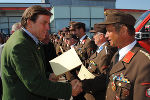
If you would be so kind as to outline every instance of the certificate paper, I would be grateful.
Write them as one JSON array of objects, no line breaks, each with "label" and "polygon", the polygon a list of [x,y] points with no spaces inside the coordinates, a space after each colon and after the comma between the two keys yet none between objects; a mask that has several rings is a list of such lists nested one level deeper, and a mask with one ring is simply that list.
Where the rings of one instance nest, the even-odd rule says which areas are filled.
[{"label": "certificate paper", "polygon": [[95,74],[94,76],[91,72],[89,72],[87,68],[86,69],[84,65],[82,65],[80,70],[78,76],[81,80],[87,79],[91,79],[95,78]]},{"label": "certificate paper", "polygon": [[59,56],[55,58],[50,61],[49,61],[54,73],[56,74],[54,75],[60,75],[73,69],[77,67],[82,64],[82,63],[75,50],[74,49],[73,47],[72,49],[68,50],[69,51],[65,52]]}]

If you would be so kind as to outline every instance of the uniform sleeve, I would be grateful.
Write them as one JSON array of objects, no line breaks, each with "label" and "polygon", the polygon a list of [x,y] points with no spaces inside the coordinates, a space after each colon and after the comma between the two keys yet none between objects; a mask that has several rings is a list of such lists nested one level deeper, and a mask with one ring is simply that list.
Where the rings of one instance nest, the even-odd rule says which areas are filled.
[{"label": "uniform sleeve", "polygon": [[82,49],[82,56],[83,60],[86,60],[91,57],[91,54],[92,56],[95,52],[97,48],[97,47],[94,42],[94,41],[89,40],[88,43],[86,43]]},{"label": "uniform sleeve", "polygon": [[112,58],[117,51],[117,48],[109,46],[108,45],[105,49],[106,53],[107,54],[103,56],[100,61],[102,63],[100,64],[102,65],[98,66],[101,73],[102,72],[107,68],[108,68],[108,67],[110,64]]},{"label": "uniform sleeve", "polygon": [[134,87],[134,91],[133,89],[134,93],[133,100],[150,100],[150,55],[148,53],[144,53],[147,55],[144,57],[141,55],[142,60],[136,63],[139,65],[138,68],[137,76],[135,82]]},{"label": "uniform sleeve", "polygon": [[88,51],[87,49],[88,58],[89,57],[90,57],[96,52],[97,46],[93,40],[91,40],[87,46]]},{"label": "uniform sleeve", "polygon": [[11,62],[14,67],[14,69],[19,78],[28,90],[29,91],[34,94],[46,97],[55,98],[60,98],[68,100],[71,96],[71,90],[72,92],[71,85],[68,83],[66,83],[52,82],[47,79],[46,78],[44,66],[42,66],[42,61],[41,57],[37,54],[36,49],[34,49],[30,46],[25,45],[21,44],[14,47],[12,53],[11,58]]},{"label": "uniform sleeve", "polygon": [[107,83],[106,78],[107,78],[106,74],[99,74],[101,75],[97,76],[93,79],[86,79],[82,81],[82,87],[84,91],[92,93],[91,92],[93,93],[99,91],[105,91],[106,89],[106,81]]}]

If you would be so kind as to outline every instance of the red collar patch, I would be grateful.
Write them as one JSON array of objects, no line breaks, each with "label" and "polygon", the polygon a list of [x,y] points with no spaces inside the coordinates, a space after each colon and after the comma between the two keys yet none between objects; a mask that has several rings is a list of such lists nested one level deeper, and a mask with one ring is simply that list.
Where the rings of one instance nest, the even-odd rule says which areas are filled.
[{"label": "red collar patch", "polygon": [[85,44],[85,41],[87,40],[82,40],[82,44]]},{"label": "red collar patch", "polygon": [[124,62],[129,63],[130,61],[134,55],[134,53],[130,51],[125,55],[125,57],[123,59]]}]

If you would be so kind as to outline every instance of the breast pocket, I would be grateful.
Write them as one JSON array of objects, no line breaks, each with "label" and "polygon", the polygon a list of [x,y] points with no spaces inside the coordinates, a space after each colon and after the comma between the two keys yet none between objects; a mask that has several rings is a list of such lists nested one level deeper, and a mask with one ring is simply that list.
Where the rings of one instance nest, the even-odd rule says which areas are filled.
[{"label": "breast pocket", "polygon": [[118,81],[116,85],[118,86],[116,87],[118,87],[116,92],[117,92],[118,97],[120,97],[120,100],[129,100],[129,96],[131,87],[131,84],[129,83],[122,82]]}]

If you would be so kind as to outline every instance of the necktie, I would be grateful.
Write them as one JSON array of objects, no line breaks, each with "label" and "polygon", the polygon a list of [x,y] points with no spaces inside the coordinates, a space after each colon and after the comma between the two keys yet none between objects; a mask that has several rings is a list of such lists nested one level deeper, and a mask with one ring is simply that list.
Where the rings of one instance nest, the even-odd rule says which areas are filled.
[{"label": "necktie", "polygon": [[119,58],[119,51],[117,51],[115,58],[115,64],[118,62]]}]

